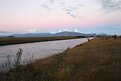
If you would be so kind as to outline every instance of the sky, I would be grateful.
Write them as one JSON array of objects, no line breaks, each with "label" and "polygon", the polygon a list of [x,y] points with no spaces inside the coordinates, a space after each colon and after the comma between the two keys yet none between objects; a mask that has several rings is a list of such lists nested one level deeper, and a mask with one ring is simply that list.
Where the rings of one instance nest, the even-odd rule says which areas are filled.
[{"label": "sky", "polygon": [[121,0],[0,0],[0,32],[3,33],[8,33],[12,32],[17,33],[45,33],[49,32],[52,33],[64,31],[72,31],[84,33],[95,33],[116,34],[120,34],[121,36]]}]

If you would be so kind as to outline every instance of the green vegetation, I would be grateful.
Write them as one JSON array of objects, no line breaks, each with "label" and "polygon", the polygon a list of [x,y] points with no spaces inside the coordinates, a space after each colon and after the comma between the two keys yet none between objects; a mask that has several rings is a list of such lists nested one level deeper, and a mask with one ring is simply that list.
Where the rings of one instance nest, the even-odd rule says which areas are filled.
[{"label": "green vegetation", "polygon": [[15,37],[12,38],[8,37],[4,38],[0,38],[0,47],[2,45],[6,45],[15,44],[28,43],[39,42],[48,41],[61,40],[72,39],[76,38],[80,38],[80,36],[62,36],[58,37],[23,37],[15,38],[17,37],[13,38]]},{"label": "green vegetation", "polygon": [[[8,73],[1,72],[0,75],[0,81],[121,81],[121,39],[119,38],[113,39],[115,38],[96,38],[92,40],[83,44],[81,44],[71,49],[69,48],[63,52],[61,53],[56,54],[50,57],[48,57],[44,59],[37,60],[34,62],[27,65],[20,66],[21,58],[15,61],[15,63],[18,62],[16,65],[15,69],[12,69],[7,72]],[[16,57],[21,56],[22,50],[18,50],[20,51],[16,54],[20,54]],[[19,64],[19,68],[18,66]]]}]

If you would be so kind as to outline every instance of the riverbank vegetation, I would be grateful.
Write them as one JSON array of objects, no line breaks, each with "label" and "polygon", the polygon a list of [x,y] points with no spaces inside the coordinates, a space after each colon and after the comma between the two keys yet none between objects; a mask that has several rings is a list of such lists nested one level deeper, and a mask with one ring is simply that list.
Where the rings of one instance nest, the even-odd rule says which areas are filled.
[{"label": "riverbank vegetation", "polygon": [[84,38],[84,36],[62,36],[58,37],[8,37],[0,38],[0,46],[5,45],[17,44],[26,43],[40,42],[48,41],[61,40],[73,39],[78,38]]},{"label": "riverbank vegetation", "polygon": [[21,57],[22,50],[19,50],[17,54],[18,54],[19,58],[16,60],[15,61],[15,69],[9,69],[8,72],[1,72],[0,75],[0,81],[121,81],[121,38],[96,38],[92,40],[83,44],[78,45],[75,47],[71,49],[69,48],[66,50],[64,52],[53,55],[53,56],[31,62],[30,63],[26,65],[22,65],[20,64],[21,60],[20,55]]}]

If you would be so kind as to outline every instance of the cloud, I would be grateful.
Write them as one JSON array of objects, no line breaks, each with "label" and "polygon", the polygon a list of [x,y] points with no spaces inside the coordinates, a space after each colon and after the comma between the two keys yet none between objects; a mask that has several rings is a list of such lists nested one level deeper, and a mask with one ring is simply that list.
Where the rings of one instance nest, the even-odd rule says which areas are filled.
[{"label": "cloud", "polygon": [[30,29],[26,32],[31,33],[36,33],[37,31],[37,29],[35,28],[31,28],[33,29]]},{"label": "cloud", "polygon": [[66,29],[59,29],[58,32],[69,31],[71,30],[64,28]]},{"label": "cloud", "polygon": [[100,2],[102,6],[102,8],[106,10],[108,12],[116,11],[121,10],[121,0],[100,0]]},{"label": "cloud", "polygon": [[80,7],[84,7],[84,3],[83,5],[82,0],[74,0],[76,1],[70,0],[66,1],[64,0],[41,0],[40,5],[41,7],[46,9],[50,12],[52,9],[57,7],[61,9],[68,15],[74,18],[80,19],[81,17],[82,16],[78,15],[80,10]]},{"label": "cloud", "polygon": [[66,14],[74,18],[78,19],[82,19],[85,17],[81,16],[81,12],[83,13],[84,8],[86,10],[91,9],[88,7],[92,7],[89,5],[95,5],[95,1],[98,5],[96,5],[100,7],[101,5],[101,9],[108,13],[111,12],[117,11],[121,11],[121,0],[73,0],[75,1],[71,0],[41,0],[40,4],[41,6],[42,7],[46,9],[50,12],[53,8],[58,8],[62,9],[65,13]]},{"label": "cloud", "polygon": [[75,29],[72,31],[77,32],[81,32],[79,30]]},{"label": "cloud", "polygon": [[50,11],[53,7],[54,5],[55,7],[55,0],[40,0],[40,7],[44,8],[45,9],[49,12],[50,12]]},{"label": "cloud", "polygon": [[66,31],[71,32],[81,32],[79,30],[75,29],[69,29],[65,28],[63,29],[59,29],[58,32],[62,32]]},{"label": "cloud", "polygon": [[83,5],[82,2],[78,0],[74,0],[76,1],[74,3],[73,0],[69,0],[71,1],[62,1],[58,4],[61,4],[58,6],[62,7],[60,8],[64,10],[66,14],[74,18],[80,19],[81,17],[82,16],[78,15],[80,10],[80,7],[84,7],[84,3]]},{"label": "cloud", "polygon": [[[86,14],[84,14],[86,10],[90,11],[91,14],[93,11],[90,10],[95,10],[94,12],[96,12],[97,8],[98,10],[100,10],[101,7],[101,10],[105,11],[107,13],[116,11],[120,11],[121,9],[121,0],[74,0],[76,1],[70,0],[41,0],[40,4],[42,8],[44,8],[49,12],[50,12],[54,9],[52,8],[58,8],[62,9],[65,13],[65,14],[69,15],[69,16],[79,20],[83,20],[85,18]],[[98,8],[98,7],[99,7],[99,9]]]},{"label": "cloud", "polygon": [[41,8],[42,7],[48,10],[49,12],[50,9],[48,5],[46,4],[41,4]]}]

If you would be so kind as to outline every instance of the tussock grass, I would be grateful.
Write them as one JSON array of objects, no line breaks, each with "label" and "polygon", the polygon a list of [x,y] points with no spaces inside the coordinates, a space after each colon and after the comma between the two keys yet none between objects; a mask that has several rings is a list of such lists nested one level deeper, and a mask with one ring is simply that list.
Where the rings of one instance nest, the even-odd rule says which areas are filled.
[{"label": "tussock grass", "polygon": [[[17,74],[16,70],[11,71],[7,73],[0,73],[0,81],[121,81],[121,40],[120,38],[114,39],[110,38],[104,39],[103,38],[97,39],[96,38],[88,42],[77,46],[71,49],[69,48],[63,52],[58,54],[56,54],[50,57],[48,57],[44,59],[37,60],[34,62],[30,64],[22,66],[19,69],[19,74]],[[15,75],[19,75],[20,76],[16,79]]]}]

